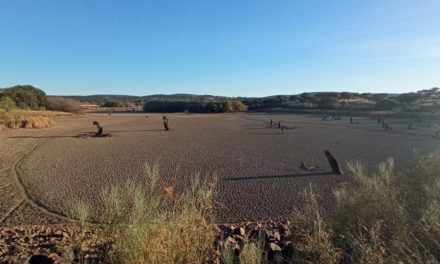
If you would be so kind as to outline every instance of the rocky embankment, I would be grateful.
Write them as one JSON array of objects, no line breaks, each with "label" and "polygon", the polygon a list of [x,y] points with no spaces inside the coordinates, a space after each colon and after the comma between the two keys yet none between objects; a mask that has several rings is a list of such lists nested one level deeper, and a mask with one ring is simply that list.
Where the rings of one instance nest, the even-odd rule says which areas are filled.
[{"label": "rocky embankment", "polygon": [[[40,226],[30,226],[0,227],[0,263],[101,263],[105,263],[108,256],[112,251],[112,243],[109,241],[105,241],[98,235],[99,231],[93,228],[89,228],[82,230],[76,226],[68,225],[46,226],[38,225]],[[291,242],[289,229],[286,223],[272,222],[260,223],[222,224],[217,226],[218,234],[213,240],[214,245],[217,249],[213,257],[213,263],[223,263],[224,254],[226,249],[229,249],[232,254],[238,256],[243,248],[245,241],[248,240],[264,242],[264,249],[267,253],[268,260],[273,263],[289,263],[285,257],[290,249]]]}]

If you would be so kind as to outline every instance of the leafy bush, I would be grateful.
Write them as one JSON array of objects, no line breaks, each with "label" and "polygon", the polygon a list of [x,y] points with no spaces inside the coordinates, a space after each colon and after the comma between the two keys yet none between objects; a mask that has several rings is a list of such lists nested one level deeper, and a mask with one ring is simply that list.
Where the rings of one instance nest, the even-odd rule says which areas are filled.
[{"label": "leafy bush", "polygon": [[23,86],[19,85],[9,88],[3,89],[3,95],[10,97],[15,103],[18,107],[23,108],[30,108],[34,109],[41,108],[46,108],[48,105],[46,94],[41,90],[30,85],[25,85]]},{"label": "leafy bush", "polygon": [[103,105],[103,107],[119,107],[124,106],[118,101],[105,101]]},{"label": "leafy bush", "polygon": [[7,112],[15,108],[16,106],[15,102],[9,97],[7,96],[2,96],[4,97],[0,97],[0,109],[4,109]]}]

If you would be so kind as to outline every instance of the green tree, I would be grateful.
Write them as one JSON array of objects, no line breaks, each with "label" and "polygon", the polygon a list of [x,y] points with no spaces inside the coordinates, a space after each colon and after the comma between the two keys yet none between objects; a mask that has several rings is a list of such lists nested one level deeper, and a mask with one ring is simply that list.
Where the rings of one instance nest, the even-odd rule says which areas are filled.
[{"label": "green tree", "polygon": [[401,103],[402,104],[406,105],[411,104],[415,102],[422,97],[420,94],[416,93],[404,93],[397,96],[397,101]]},{"label": "green tree", "polygon": [[333,109],[338,106],[339,106],[339,94],[337,93],[317,93],[315,97],[319,98],[319,100],[317,104],[320,109]]},{"label": "green tree", "polygon": [[391,110],[396,106],[396,102],[394,100],[384,99],[386,100],[382,100],[376,103],[375,108],[375,109],[380,110]]},{"label": "green tree", "polygon": [[353,94],[349,92],[343,92],[340,94],[340,98],[346,100],[347,100],[347,101],[349,104],[350,100],[353,96]]},{"label": "green tree", "polygon": [[16,105],[14,101],[9,97],[8,96],[4,96],[0,98],[0,109],[5,109],[7,113],[10,109],[11,110],[16,107]]},{"label": "green tree", "polygon": [[295,95],[291,95],[289,98],[289,101],[293,102],[297,102],[299,100],[299,96]]},{"label": "green tree", "polygon": [[435,87],[430,89],[425,90],[421,90],[417,92],[422,98],[427,99],[428,99],[440,96],[440,88]]},{"label": "green tree", "polygon": [[385,93],[376,93],[378,94],[373,94],[372,97],[373,100],[377,102],[384,100],[386,97],[387,99],[387,94]]},{"label": "green tree", "polygon": [[22,108],[46,108],[48,105],[46,94],[41,90],[30,85],[18,85],[13,87],[4,89],[3,94],[9,97],[14,101],[16,105]]}]

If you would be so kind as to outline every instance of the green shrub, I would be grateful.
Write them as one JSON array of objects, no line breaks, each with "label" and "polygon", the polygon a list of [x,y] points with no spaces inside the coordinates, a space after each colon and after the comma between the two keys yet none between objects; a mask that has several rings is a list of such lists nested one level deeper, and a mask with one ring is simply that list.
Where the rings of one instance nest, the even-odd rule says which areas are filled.
[{"label": "green shrub", "polygon": [[31,108],[33,109],[46,108],[48,105],[46,94],[41,90],[30,85],[19,85],[9,88],[3,89],[3,94],[11,98],[19,108]]},{"label": "green shrub", "polygon": [[7,112],[15,108],[16,106],[15,102],[9,97],[7,96],[2,96],[4,97],[0,97],[0,109],[4,109]]}]

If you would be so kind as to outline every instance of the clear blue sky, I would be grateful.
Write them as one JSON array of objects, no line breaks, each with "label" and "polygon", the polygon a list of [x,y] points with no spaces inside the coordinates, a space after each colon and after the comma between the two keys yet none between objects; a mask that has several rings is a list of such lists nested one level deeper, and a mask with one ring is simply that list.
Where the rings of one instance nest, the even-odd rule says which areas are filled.
[{"label": "clear blue sky", "polygon": [[187,93],[238,96],[262,96],[276,94],[292,94],[311,91],[396,92],[406,92],[440,86],[440,1],[375,0],[365,1],[263,0],[197,0],[116,1],[78,0],[0,0],[0,88],[19,84],[32,84],[51,94],[63,95],[116,94],[145,95],[159,93]]}]

